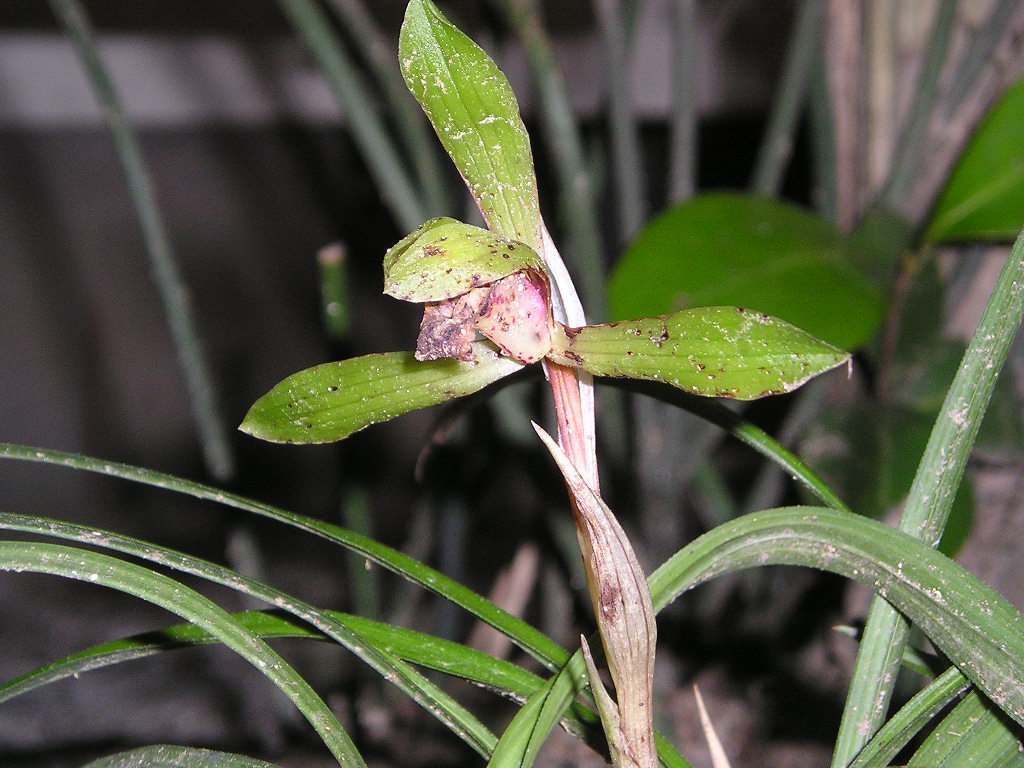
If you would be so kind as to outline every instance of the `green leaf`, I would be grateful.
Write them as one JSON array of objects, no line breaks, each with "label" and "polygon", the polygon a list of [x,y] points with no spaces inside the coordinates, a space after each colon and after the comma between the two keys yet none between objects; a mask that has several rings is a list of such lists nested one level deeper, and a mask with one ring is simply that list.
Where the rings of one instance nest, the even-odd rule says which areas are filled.
[{"label": "green leaf", "polygon": [[43,573],[88,582],[118,590],[164,608],[201,627],[245,659],[276,685],[303,714],[341,765],[366,766],[357,750],[331,710],[302,677],[262,640],[241,625],[228,613],[211,601],[178,581],[140,566],[101,553],[55,544],[0,541],[0,571]]},{"label": "green leaf", "polygon": [[[461,607],[469,613],[508,637],[520,648],[549,670],[558,671],[570,659],[570,654],[535,627],[499,608],[475,592],[432,568],[374,540],[327,522],[293,513],[200,483],[148,469],[65,452],[0,442],[0,458],[52,465],[61,468],[92,472],[191,496],[262,516],[307,532],[344,547]],[[671,768],[690,768],[688,764],[665,738],[655,734],[662,764]],[[596,724],[596,715],[583,708],[574,708],[575,719],[581,723]],[[531,695],[536,689],[523,688],[519,693],[524,697]],[[130,654],[137,650],[130,647],[125,651]],[[105,649],[115,653],[118,649]],[[309,621],[316,617],[305,617]]]},{"label": "green leaf", "polygon": [[596,376],[641,379],[663,382],[693,394],[747,400],[791,391],[813,377],[846,362],[850,356],[786,322],[761,313],[734,307],[706,307],[664,316],[566,330],[566,338],[555,338],[555,347],[549,357],[560,364],[580,368]]},{"label": "green leaf", "polygon": [[92,761],[82,768],[278,768],[274,764],[240,755],[217,751],[173,745],[155,745],[132,750]]},{"label": "green leaf", "polygon": [[1006,599],[961,566],[914,537],[867,518],[822,507],[795,507],[759,512],[729,521],[698,538],[663,564],[649,579],[655,610],[659,610],[683,592],[716,576],[747,568],[775,564],[801,565],[831,571],[866,584],[923,630],[930,640],[980,689],[1018,723],[1024,723],[1024,643],[1024,617]]},{"label": "green leaf", "polygon": [[389,250],[384,259],[385,293],[399,299],[412,302],[431,302],[455,297],[477,287],[489,284],[509,275],[529,268],[538,271],[544,270],[542,260],[534,250],[520,242],[450,218],[442,217],[429,220]]},{"label": "green leaf", "polygon": [[516,714],[501,736],[488,764],[488,768],[519,768],[533,765],[540,750],[551,731],[569,708],[573,700],[580,692],[586,675],[581,653],[577,652],[571,657],[563,668],[537,688]]},{"label": "green leaf", "polygon": [[[1024,295],[1020,289],[1024,278],[1024,237],[1023,233],[1017,240],[1006,262],[940,410],[900,517],[899,528],[929,544],[935,544],[940,540],[998,375],[1005,362],[1024,315]],[[846,765],[860,749],[865,739],[879,727],[896,681],[896,672],[909,629],[908,617],[898,615],[894,607],[880,598],[875,598],[871,604],[848,695],[833,761],[834,766]]]},{"label": "green leaf", "polygon": [[448,600],[505,635],[549,670],[558,670],[570,656],[563,648],[530,624],[499,608],[482,596],[440,572],[386,545],[328,522],[294,513],[204,484],[153,470],[61,451],[0,442],[0,458],[38,463],[96,473],[191,496],[270,519],[316,536],[345,548],[429,591]]},{"label": "green leaf", "polygon": [[473,393],[523,367],[517,361],[499,355],[489,343],[473,343],[477,363],[452,360],[417,361],[411,352],[374,354],[316,366],[296,373],[279,383],[252,406],[240,427],[242,431],[264,440],[289,443],[322,443],[340,440],[366,427],[409,412]]},{"label": "green leaf", "polygon": [[954,240],[1013,240],[1024,226],[1024,142],[1021,135],[1021,127],[1024,123],[1024,80],[1019,80],[999,101],[977,131],[950,177],[933,214],[925,239],[930,242]]},{"label": "green leaf", "polygon": [[430,0],[410,0],[402,27],[399,45],[400,66],[408,86],[423,108],[443,144],[465,180],[489,227],[499,234],[523,242],[538,252],[542,251],[541,218],[529,138],[521,119],[516,98],[505,76],[485,52],[445,18]]},{"label": "green leaf", "polygon": [[960,768],[967,766],[982,768],[1020,768],[1024,763],[1020,738],[1020,728],[1008,722],[994,706],[976,691],[972,689],[928,736],[908,763],[908,768]]},{"label": "green leaf", "polygon": [[386,652],[374,647],[345,623],[337,621],[327,613],[270,586],[217,564],[112,532],[45,518],[0,513],[0,528],[68,539],[91,546],[104,547],[153,562],[234,589],[247,595],[279,607],[313,626],[326,636],[352,652],[384,678],[426,709],[481,754],[488,754],[496,740],[494,735],[454,699],[418,672]]},{"label": "green leaf", "polygon": [[641,232],[616,265],[608,287],[612,318],[632,318],[701,306],[736,305],[779,317],[840,348],[856,349],[872,338],[880,327],[886,307],[886,286],[861,266],[866,257],[832,225],[798,207],[769,198],[725,193],[700,195],[659,215]]},{"label": "green leaf", "polygon": [[899,753],[935,716],[948,707],[955,698],[970,688],[970,683],[956,667],[951,667],[920,691],[890,719],[885,724],[863,748],[849,768],[887,768]]}]

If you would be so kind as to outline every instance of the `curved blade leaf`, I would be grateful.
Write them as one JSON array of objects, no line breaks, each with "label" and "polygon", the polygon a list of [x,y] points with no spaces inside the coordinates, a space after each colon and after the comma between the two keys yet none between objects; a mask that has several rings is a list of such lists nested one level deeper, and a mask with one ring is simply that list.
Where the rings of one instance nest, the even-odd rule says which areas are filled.
[{"label": "curved blade leaf", "polygon": [[389,250],[384,259],[385,293],[399,299],[412,302],[430,302],[455,297],[477,287],[489,284],[509,275],[528,268],[541,272],[544,266],[540,256],[527,245],[482,228],[463,223],[451,218],[442,217],[429,220]]},{"label": "curved blade leaf", "polygon": [[664,316],[565,330],[566,336],[555,339],[555,348],[549,356],[560,364],[580,368],[594,375],[659,381],[698,395],[748,400],[791,391],[813,377],[847,361],[850,355],[777,318],[735,307],[706,307]]},{"label": "curved blade leaf", "polygon": [[273,764],[237,754],[173,745],[155,745],[136,749],[92,761],[82,768],[279,768]]},{"label": "curved blade leaf", "polygon": [[1005,598],[955,562],[911,536],[861,516],[821,507],[793,507],[755,513],[728,522],[703,535],[675,555],[650,576],[651,593],[657,611],[683,592],[718,575],[752,567],[773,564],[801,565],[835,572],[868,585],[922,629],[932,642],[980,689],[1018,723],[1024,722],[1024,618]]},{"label": "curved blade leaf", "polygon": [[519,768],[533,765],[543,743],[583,687],[586,676],[581,651],[573,655],[562,669],[537,688],[516,714],[501,736],[486,768]]},{"label": "curved blade leaf", "polygon": [[0,571],[43,573],[94,583],[129,594],[164,608],[195,624],[211,634],[254,666],[278,687],[303,714],[341,765],[365,766],[364,762],[345,731],[329,707],[309,685],[283,658],[216,604],[178,581],[138,565],[103,554],[57,544],[0,541]]},{"label": "curved blade leaf", "polygon": [[975,690],[971,690],[965,696],[926,738],[908,764],[908,768],[960,768],[964,766],[983,768],[1021,768],[1024,764],[1024,754],[1022,750],[1020,728],[1005,718],[993,704]]},{"label": "curved blade leaf", "polygon": [[669,313],[699,306],[730,305],[743,306],[780,317],[841,348],[856,349],[872,338],[881,326],[886,308],[887,283],[866,264],[877,257],[846,239],[834,225],[800,207],[771,198],[733,193],[702,194],[659,215],[643,229],[615,266],[608,288],[612,317],[617,319]]},{"label": "curved blade leaf", "polygon": [[202,499],[277,521],[339,545],[453,603],[510,638],[517,645],[548,669],[557,670],[570,656],[564,649],[531,624],[499,608],[478,593],[433,568],[375,540],[328,522],[294,513],[211,486],[153,470],[61,451],[0,442],[0,458],[38,463],[101,474]]},{"label": "curved blade leaf", "polygon": [[529,138],[519,114],[518,103],[506,77],[484,51],[446,19],[430,0],[410,0],[398,42],[400,65],[408,86],[424,110],[443,144],[466,182],[489,227],[497,233],[521,241],[539,252],[542,248],[541,220]]},{"label": "curved blade leaf", "polygon": [[889,720],[862,749],[851,764],[849,768],[887,768],[906,745],[937,715],[945,709],[960,695],[971,687],[970,683],[956,667],[951,667],[920,691]]},{"label": "curved blade leaf", "polygon": [[316,366],[296,373],[279,383],[253,405],[240,426],[242,431],[264,440],[289,443],[322,443],[340,440],[366,427],[406,413],[470,394],[520,369],[522,365],[513,359],[500,356],[486,341],[472,344],[476,363],[451,360],[417,361],[411,352],[374,354]]},{"label": "curved blade leaf", "polygon": [[[389,682],[427,710],[468,744],[482,754],[488,754],[497,738],[461,705],[427,678],[385,651],[380,651],[347,625],[332,618],[328,613],[275,588],[220,565],[113,532],[45,518],[0,513],[0,525],[3,529],[20,531],[68,539],[91,546],[101,546],[137,557],[223,585],[278,607],[307,622],[325,635],[353,653]],[[0,701],[5,696],[0,687]]]}]

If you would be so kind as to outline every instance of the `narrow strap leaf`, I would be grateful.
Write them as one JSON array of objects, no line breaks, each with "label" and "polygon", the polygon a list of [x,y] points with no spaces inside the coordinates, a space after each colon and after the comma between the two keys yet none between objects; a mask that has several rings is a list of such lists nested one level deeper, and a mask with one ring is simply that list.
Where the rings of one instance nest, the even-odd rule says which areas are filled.
[{"label": "narrow strap leaf", "polygon": [[302,677],[262,640],[255,636],[225,611],[199,593],[168,577],[131,563],[103,554],[55,544],[14,542],[0,542],[0,570],[51,574],[102,585],[135,596],[171,611],[209,632],[255,667],[276,685],[303,714],[342,766],[365,767],[365,763],[347,734],[331,710]]},{"label": "narrow strap leaf", "polygon": [[[934,546],[941,537],[996,381],[1019,329],[1024,311],[1024,236],[1023,232],[1015,243],[941,408],[911,486],[899,523],[900,529]],[[871,605],[856,663],[832,763],[833,767],[845,766],[879,727],[890,700],[908,629],[907,621],[889,606],[877,599]]]},{"label": "narrow strap leaf", "polygon": [[273,764],[236,754],[174,745],[154,745],[116,754],[87,763],[83,768],[279,768]]},{"label": "narrow strap leaf", "polygon": [[755,513],[728,522],[705,534],[672,557],[650,576],[652,598],[657,611],[687,589],[718,575],[752,567],[774,564],[802,565],[835,572],[866,584],[921,628],[932,642],[977,686],[1019,724],[1024,722],[1024,618],[1004,597],[955,562],[916,539],[873,520],[823,507],[793,507]]}]

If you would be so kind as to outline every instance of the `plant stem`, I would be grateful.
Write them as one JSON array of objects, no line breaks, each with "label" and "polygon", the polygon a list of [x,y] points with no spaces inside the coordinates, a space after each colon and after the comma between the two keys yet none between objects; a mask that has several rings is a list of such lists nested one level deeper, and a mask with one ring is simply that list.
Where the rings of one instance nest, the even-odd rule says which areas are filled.
[{"label": "plant stem", "polygon": [[669,159],[669,199],[673,202],[685,201],[695,193],[697,185],[697,142],[698,120],[697,57],[698,44],[696,0],[673,0],[670,9],[675,45],[672,63],[673,89],[673,108],[671,116]]},{"label": "plant stem", "polygon": [[181,277],[167,230],[160,213],[152,183],[137,137],[129,124],[109,74],[99,56],[90,22],[78,0],[51,0],[51,6],[70,36],[99,103],[112,136],[140,224],[157,285],[168,321],[199,432],[205,463],[211,475],[223,482],[234,474],[234,460],[222,417],[216,402],[215,388],[189,303],[189,293]]},{"label": "plant stem", "polygon": [[863,54],[861,43],[863,32],[862,4],[838,0],[828,0],[829,17],[823,50],[825,58],[833,152],[835,191],[834,199],[835,221],[841,230],[848,231],[852,229],[859,213],[861,203],[860,199],[864,176],[863,119],[862,113],[863,93]]},{"label": "plant stem", "polygon": [[413,102],[402,78],[392,44],[386,38],[360,0],[329,0],[330,7],[343,23],[361,52],[370,71],[395,121],[395,125],[414,167],[428,216],[450,215],[452,202],[435,148],[433,132],[428,129],[419,110],[409,108]]},{"label": "plant stem", "polygon": [[825,219],[833,222],[837,221],[836,136],[833,113],[830,101],[825,56],[821,41],[816,49],[816,59],[811,78],[810,123],[813,139],[812,143],[814,164],[813,196],[816,208]]},{"label": "plant stem", "polygon": [[[947,394],[933,429],[907,498],[898,528],[934,546],[939,542],[999,372],[1005,361],[1024,315],[1024,236],[1023,232],[1015,244]],[[832,764],[834,768],[847,765],[878,728],[886,715],[909,626],[905,619],[881,598],[876,597],[872,604],[857,660]]]},{"label": "plant stem", "polygon": [[594,0],[603,47],[608,95],[609,122],[615,183],[616,212],[618,219],[620,245],[628,244],[640,229],[646,216],[641,180],[642,164],[639,149],[638,127],[631,103],[627,44],[621,6],[618,0]]},{"label": "plant stem", "polygon": [[894,155],[894,163],[886,183],[879,196],[880,205],[891,210],[898,210],[913,181],[923,158],[927,157],[927,129],[938,99],[940,76],[946,63],[946,58],[956,18],[958,0],[941,0],[924,56],[924,64],[915,89],[915,96],[909,118]]},{"label": "plant stem", "polygon": [[945,113],[947,118],[962,105],[966,97],[975,87],[987,67],[991,66],[994,55],[1007,30],[1013,30],[1014,16],[1021,14],[1021,2],[997,2],[983,25],[978,28],[972,36],[966,51],[959,62],[946,96]]},{"label": "plant stem", "polygon": [[367,168],[387,202],[399,226],[405,230],[412,230],[430,216],[419,197],[419,191],[413,183],[364,88],[356,77],[355,66],[341,45],[325,14],[313,0],[278,0],[282,11],[302,37],[321,67],[336,98],[345,111],[354,139],[365,157]]},{"label": "plant stem", "polygon": [[755,192],[766,195],[776,195],[781,185],[785,166],[792,154],[796,125],[807,89],[807,85],[814,63],[825,6],[823,0],[803,0],[799,7],[794,23],[781,80],[781,85],[774,102],[764,138],[761,144],[753,178],[752,187]]}]

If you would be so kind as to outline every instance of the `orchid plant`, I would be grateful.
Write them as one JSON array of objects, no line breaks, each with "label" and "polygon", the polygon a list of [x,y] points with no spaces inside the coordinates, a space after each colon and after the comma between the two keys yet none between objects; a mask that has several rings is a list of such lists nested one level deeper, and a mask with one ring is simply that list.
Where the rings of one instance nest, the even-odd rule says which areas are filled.
[{"label": "orchid plant", "polygon": [[[535,427],[566,481],[601,644],[583,637],[575,653],[440,571],[353,530],[159,471],[40,447],[0,443],[0,459],[93,473],[190,496],[279,523],[344,549],[445,599],[510,639],[538,670],[412,629],[322,608],[231,567],[112,531],[41,515],[0,512],[0,572],[48,574],[112,589],[171,611],[187,623],[94,645],[0,683],[0,703],[99,668],[195,645],[221,644],[251,664],[299,710],[340,766],[367,766],[334,709],[268,641],[280,638],[328,641],[344,648],[451,730],[493,768],[532,766],[547,736],[558,724],[622,766],[689,768],[688,760],[652,728],[655,615],[687,591],[721,575],[769,565],[793,565],[829,571],[865,585],[874,595],[831,764],[837,768],[885,768],[893,765],[1019,767],[1024,713],[1024,616],[1011,602],[934,547],[943,533],[994,388],[1024,314],[1024,232],[1019,235],[939,409],[895,528],[855,513],[810,467],[736,413],[693,397],[686,405],[759,451],[797,480],[817,503],[752,512],[723,522],[672,554],[646,578],[627,538],[602,497],[597,470],[592,376],[646,379],[696,395],[747,400],[790,390],[850,357],[786,323],[757,311],[718,306],[602,325],[589,325],[571,279],[541,218],[529,140],[508,82],[488,56],[442,16],[429,0],[410,0],[400,42],[401,70],[480,207],[487,228],[432,218],[390,249],[384,259],[385,292],[425,307],[416,351],[376,354],[310,368],[288,378],[254,404],[242,429],[266,440],[306,444],[339,440],[375,423],[481,390],[529,366],[541,366],[552,391],[559,441]],[[921,248],[944,240],[1017,236],[1020,225],[1019,128],[1024,89],[1018,84],[984,128],[954,175]],[[639,261],[690,239],[678,236],[691,226],[716,235],[741,229],[766,203],[713,194],[675,211],[684,220],[648,230]],[[160,743],[97,759],[86,768],[161,766],[276,768],[263,760],[189,746]],[[523,705],[500,737],[420,668],[465,679]],[[831,259],[840,233],[806,212],[790,211],[775,223],[817,259]],[[870,294],[855,313],[813,279],[779,281],[845,308],[830,319],[859,315],[846,334],[850,347],[865,343],[876,303]],[[888,707],[901,663],[933,678],[894,713]],[[233,612],[191,585],[217,584],[268,606],[272,610]],[[743,260],[695,248],[715,269],[705,284],[725,281]],[[72,0],[56,0],[74,37],[88,43],[83,15]],[[295,21],[322,29],[315,2],[282,2]],[[651,270],[624,256],[613,279],[650,280]],[[1001,3],[981,30],[1002,30],[1015,4]],[[906,642],[912,625],[938,654],[924,656]],[[839,264],[843,294],[862,292],[865,285]],[[410,197],[387,192],[412,225],[429,215],[408,216]],[[805,279],[816,265],[800,259],[785,274]],[[109,97],[104,110],[122,132],[127,125]],[[732,254],[758,249],[757,241],[740,238]],[[88,70],[100,72],[93,49],[83,43]],[[606,665],[615,691],[606,691],[598,665]],[[952,18],[956,2],[942,3],[939,20]],[[761,247],[757,257],[770,262],[781,252]],[[592,285],[602,277],[585,269],[576,275]],[[938,78],[942,67],[924,67],[925,76]],[[666,278],[667,293],[687,290]]]},{"label": "orchid plant", "polygon": [[811,378],[845,363],[850,355],[777,318],[738,307],[711,307],[600,325],[588,325],[571,279],[542,221],[529,138],[508,80],[484,51],[446,19],[430,0],[411,0],[400,37],[400,64],[406,81],[462,175],[487,224],[485,229],[444,217],[429,220],[390,249],[384,259],[384,293],[396,298],[425,305],[415,352],[376,354],[310,368],[284,380],[254,404],[240,428],[257,437],[278,442],[315,443],[340,440],[371,424],[472,393],[528,365],[542,363],[554,397],[560,444],[535,427],[560,468],[569,490],[590,593],[617,700],[605,690],[585,638],[581,638],[584,663],[615,767],[650,768],[657,763],[653,722],[652,690],[656,631],[650,590],[630,543],[600,495],[594,439],[592,376],[653,380],[699,395],[749,400],[793,390]]}]

